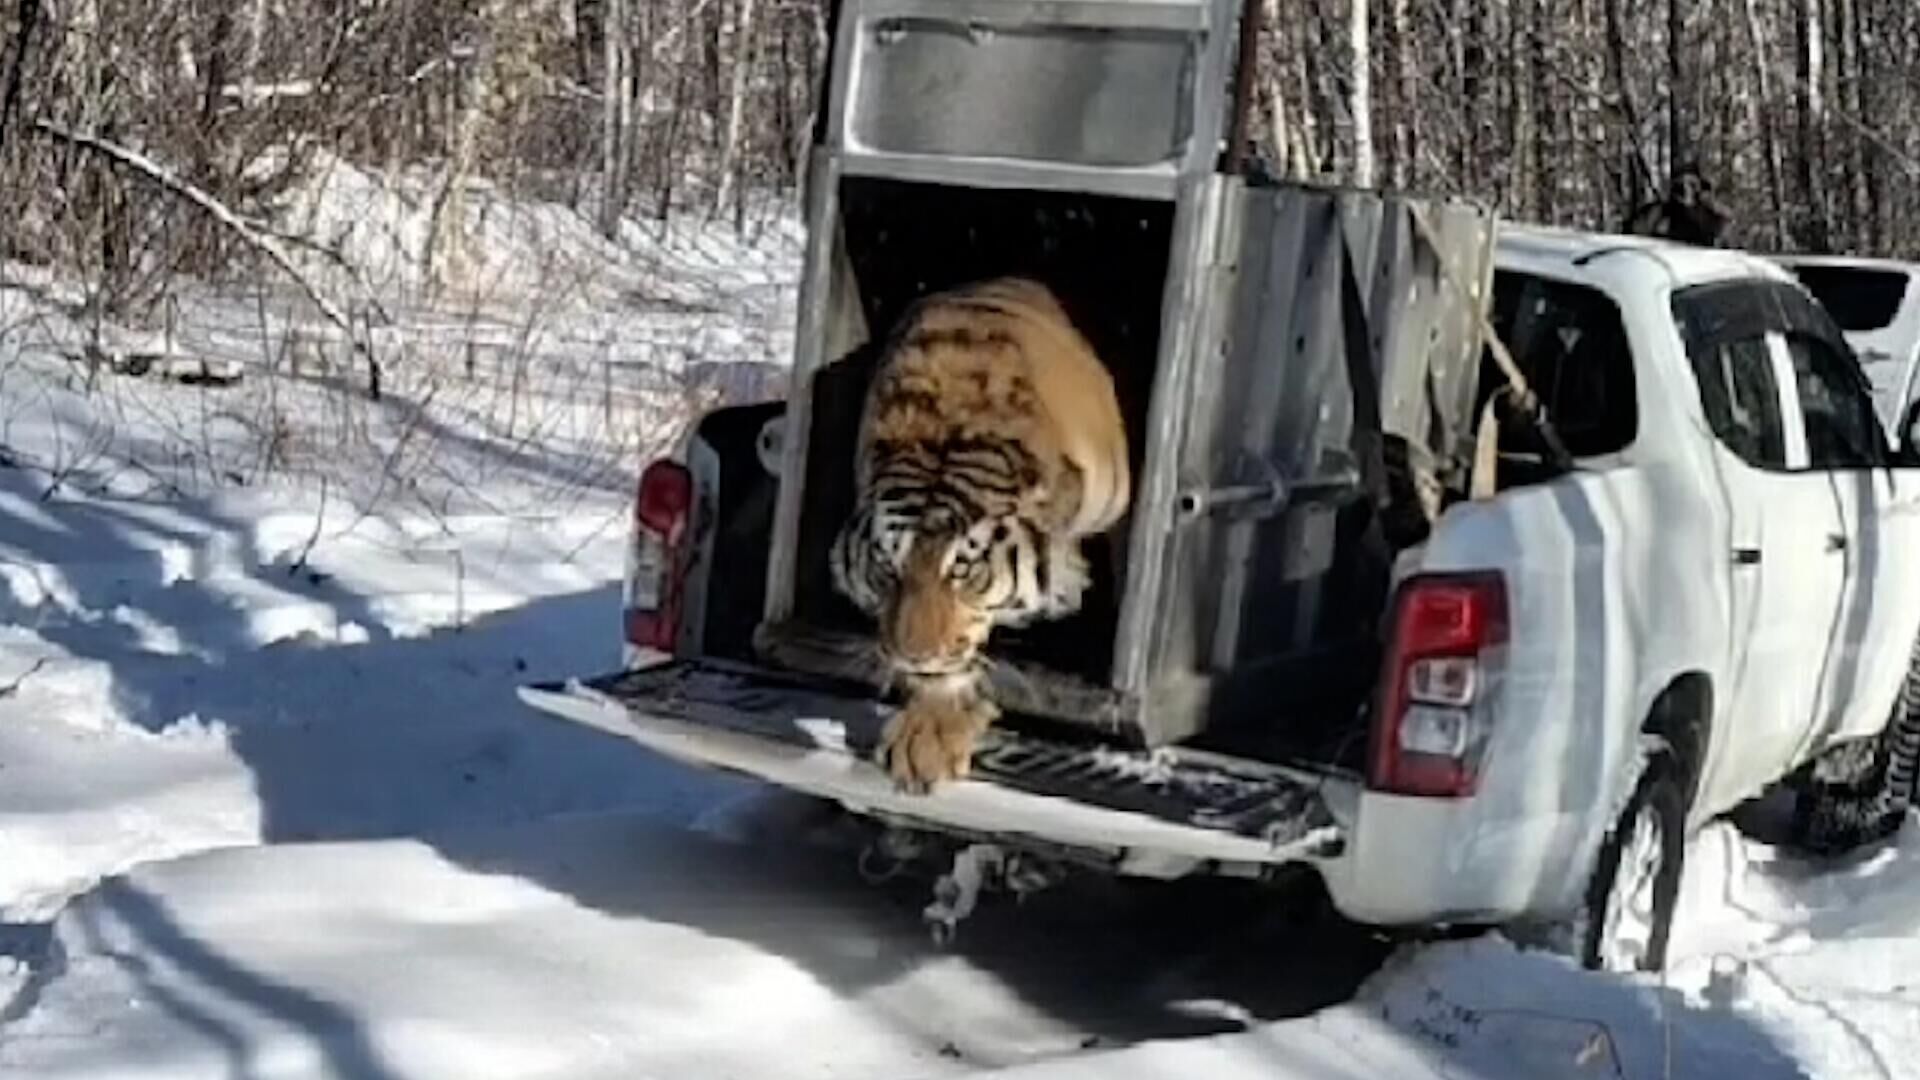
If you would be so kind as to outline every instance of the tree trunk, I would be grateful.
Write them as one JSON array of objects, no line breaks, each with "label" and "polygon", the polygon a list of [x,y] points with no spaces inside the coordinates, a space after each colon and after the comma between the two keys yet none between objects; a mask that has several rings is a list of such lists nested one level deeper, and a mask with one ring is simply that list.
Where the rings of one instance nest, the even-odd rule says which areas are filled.
[{"label": "tree trunk", "polygon": [[1613,119],[1605,98],[1606,77],[1608,60],[1602,37],[1597,32],[1602,20],[1594,16],[1600,0],[1578,0],[1577,29],[1572,52],[1579,60],[1579,78],[1583,88],[1578,109],[1570,126],[1575,142],[1586,151],[1585,167],[1579,171],[1580,195],[1590,219],[1608,227],[1619,218],[1616,202],[1617,188],[1612,178],[1619,165],[1618,141],[1615,137]]},{"label": "tree trunk", "polygon": [[715,197],[714,214],[718,216],[734,196],[742,161],[741,148],[745,108],[748,91],[748,74],[753,62],[753,46],[755,26],[756,0],[741,0],[732,42],[732,68],[726,126],[719,165],[719,180]]},{"label": "tree trunk", "polygon": [[445,179],[430,214],[428,250],[425,262],[426,284],[433,289],[458,289],[468,284],[469,276],[466,224],[466,187],[475,167],[479,146],[497,84],[495,64],[499,51],[497,39],[506,33],[511,0],[485,0],[472,27],[475,46],[456,85],[458,97]]},{"label": "tree trunk", "polygon": [[257,71],[260,60],[266,26],[267,10],[267,0],[251,0],[248,16],[246,41],[242,59],[239,86],[240,99],[245,108],[251,109],[257,102],[256,85]]},{"label": "tree trunk", "polygon": [[[1855,90],[1859,114],[1877,124],[1888,123],[1882,116],[1882,107],[1887,98],[1888,73],[1877,63],[1873,44],[1880,41],[1885,30],[1878,6],[1869,0],[1859,11],[1856,23],[1857,37],[1856,49],[1860,58],[1860,84]],[[1866,233],[1865,240],[1870,250],[1883,251],[1886,239],[1884,176],[1885,153],[1868,144],[1863,164]]]},{"label": "tree trunk", "polygon": [[4,88],[0,88],[0,150],[4,150],[8,125],[17,110],[26,66],[29,60],[34,34],[39,22],[39,0],[19,0],[17,7],[18,30],[11,52],[11,60],[7,70]]},{"label": "tree trunk", "polygon": [[1533,140],[1532,144],[1535,215],[1538,220],[1549,223],[1558,222],[1557,203],[1558,164],[1554,155],[1557,133],[1556,114],[1549,72],[1549,0],[1533,0],[1529,5],[1529,39],[1528,44],[1533,121]]},{"label": "tree trunk", "polygon": [[1419,133],[1418,123],[1419,111],[1415,70],[1416,62],[1414,32],[1410,22],[1410,0],[1388,0],[1390,47],[1390,75],[1394,105],[1392,140],[1393,156],[1391,181],[1394,187],[1404,190],[1412,186],[1418,173]]},{"label": "tree trunk", "polygon": [[1284,28],[1280,22],[1280,0],[1262,0],[1262,14],[1258,93],[1265,116],[1267,141],[1273,169],[1278,176],[1291,179],[1300,176],[1293,168],[1295,139],[1288,113],[1288,97],[1285,84],[1288,65]]},{"label": "tree trunk", "polygon": [[1685,0],[1667,0],[1667,43],[1669,78],[1669,95],[1667,188],[1670,195],[1679,191],[1679,173],[1690,165],[1692,154],[1692,91],[1685,18]]},{"label": "tree trunk", "polygon": [[1334,91],[1329,85],[1327,56],[1334,47],[1333,35],[1318,1],[1313,0],[1310,17],[1299,21],[1296,54],[1300,57],[1302,134],[1309,149],[1310,168],[1307,176],[1317,179],[1332,173],[1336,165],[1337,133],[1334,117],[1338,107]]},{"label": "tree trunk", "polygon": [[1486,186],[1485,151],[1490,60],[1488,45],[1489,21],[1483,0],[1455,0],[1454,23],[1465,27],[1464,32],[1454,35],[1460,75],[1460,107],[1463,114],[1461,135],[1457,143],[1456,182],[1464,191],[1484,190]]},{"label": "tree trunk", "polygon": [[1372,131],[1371,58],[1369,19],[1369,0],[1349,0],[1348,48],[1351,67],[1349,83],[1349,109],[1352,125],[1353,154],[1352,163],[1352,183],[1364,189],[1374,186],[1375,160]]},{"label": "tree trunk", "polygon": [[1529,55],[1525,45],[1525,11],[1508,9],[1506,32],[1507,59],[1506,160],[1508,168],[1501,197],[1518,208],[1519,216],[1526,220],[1537,220],[1539,212],[1532,202],[1535,191],[1531,178],[1529,151],[1533,144],[1533,126],[1531,110],[1531,88],[1526,69]]},{"label": "tree trunk", "polygon": [[1797,0],[1796,37],[1796,95],[1798,134],[1796,169],[1803,214],[1800,225],[1800,244],[1810,250],[1820,252],[1827,250],[1829,243],[1824,193],[1819,186],[1825,174],[1823,141],[1824,99],[1822,88],[1824,69],[1822,16],[1820,0]]},{"label": "tree trunk", "polygon": [[618,236],[620,222],[627,204],[626,146],[630,137],[629,112],[625,75],[626,37],[625,0],[604,0],[601,10],[602,74],[601,202],[599,223],[602,233],[611,239]]},{"label": "tree trunk", "polygon": [[1757,0],[1743,0],[1748,40],[1754,58],[1757,95],[1750,100],[1754,125],[1761,137],[1766,169],[1771,212],[1773,244],[1782,250],[1788,246],[1787,220],[1780,149],[1771,114],[1773,95],[1771,87],[1771,53],[1757,6]]},{"label": "tree trunk", "polygon": [[1620,195],[1627,215],[1633,214],[1651,193],[1646,188],[1651,166],[1642,143],[1643,134],[1639,112],[1634,98],[1632,81],[1628,75],[1628,51],[1621,0],[1604,0],[1604,18],[1610,81],[1617,96],[1619,113],[1626,136],[1627,161]]},{"label": "tree trunk", "polygon": [[[1880,122],[1866,112],[1861,63],[1859,12],[1857,0],[1835,0],[1836,35],[1839,43],[1839,66],[1836,85],[1841,96],[1842,106],[1851,117],[1871,125]],[[1870,148],[1860,131],[1849,132],[1846,157],[1847,175],[1846,195],[1850,235],[1856,248],[1870,243],[1869,228],[1871,201],[1867,178]]]},{"label": "tree trunk", "polygon": [[603,0],[573,0],[575,32],[576,79],[582,87],[592,86],[596,61],[604,57],[607,33]]}]

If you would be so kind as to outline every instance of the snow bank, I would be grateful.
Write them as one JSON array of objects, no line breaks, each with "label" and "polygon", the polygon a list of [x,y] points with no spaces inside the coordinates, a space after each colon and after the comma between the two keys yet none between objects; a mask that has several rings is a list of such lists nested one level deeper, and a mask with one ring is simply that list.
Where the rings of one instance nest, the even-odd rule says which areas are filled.
[{"label": "snow bank", "polygon": [[[731,221],[678,213],[663,222],[626,218],[614,238],[603,235],[587,213],[567,204],[507,193],[486,178],[472,177],[464,184],[465,215],[460,227],[466,240],[466,279],[455,292],[496,301],[544,299],[577,308],[605,308],[636,300],[659,309],[697,312],[724,302],[726,290],[713,287],[718,277],[762,287],[784,284],[793,278],[790,260],[803,235],[789,195],[758,198],[742,235]],[[274,216],[277,227],[310,240],[294,253],[302,268],[347,297],[416,298],[430,286],[430,235],[445,179],[441,168],[418,166],[391,173],[373,171],[326,152],[315,154],[304,180],[282,198]]]},{"label": "snow bank", "polygon": [[[625,500],[640,460],[672,445],[697,411],[728,401],[779,398],[791,354],[801,230],[791,207],[773,203],[758,231],[738,235],[729,224],[681,217],[664,224],[627,223],[617,240],[605,239],[567,205],[507,200],[480,183],[467,203],[473,272],[467,287],[440,295],[425,292],[424,240],[437,178],[425,172],[383,178],[340,160],[323,160],[277,215],[280,228],[310,236],[333,257],[299,247],[298,262],[356,322],[352,334],[326,321],[283,276],[216,286],[187,284],[142,327],[101,324],[86,316],[86,292],[33,267],[0,266],[0,448],[54,477],[101,477],[119,494],[279,488],[383,513],[400,506],[420,515],[565,511]],[[239,373],[237,385],[210,388],[113,373],[99,358],[132,350]]]}]

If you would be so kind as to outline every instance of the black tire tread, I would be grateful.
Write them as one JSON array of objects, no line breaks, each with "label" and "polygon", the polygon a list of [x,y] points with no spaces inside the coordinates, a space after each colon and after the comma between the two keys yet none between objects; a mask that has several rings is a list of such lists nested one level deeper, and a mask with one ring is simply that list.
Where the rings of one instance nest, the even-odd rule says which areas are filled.
[{"label": "black tire tread", "polygon": [[1796,846],[1812,854],[1837,855],[1889,836],[1899,828],[1916,800],[1916,775],[1920,773],[1920,641],[1917,641],[1887,725],[1879,737],[1865,773],[1854,782],[1807,782],[1798,799],[1793,839]]},{"label": "black tire tread", "polygon": [[1674,750],[1663,744],[1650,750],[1636,788],[1602,842],[1575,927],[1579,963],[1591,970],[1600,970],[1601,935],[1608,896],[1612,889],[1632,823],[1642,808],[1652,803],[1663,818],[1662,828],[1665,852],[1656,888],[1654,918],[1646,970],[1657,971],[1664,967],[1684,864],[1689,785],[1688,776]]}]

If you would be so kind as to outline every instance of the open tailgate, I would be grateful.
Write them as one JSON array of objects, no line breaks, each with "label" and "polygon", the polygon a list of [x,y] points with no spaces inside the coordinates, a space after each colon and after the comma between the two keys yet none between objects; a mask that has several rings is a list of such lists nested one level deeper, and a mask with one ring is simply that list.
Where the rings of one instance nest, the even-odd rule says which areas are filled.
[{"label": "open tailgate", "polygon": [[972,779],[943,785],[927,796],[901,792],[870,758],[893,707],[875,700],[865,688],[713,660],[677,660],[589,679],[523,686],[520,697],[539,711],[626,737],[674,759],[751,775],[786,788],[831,799],[862,812],[965,833],[1032,838],[1112,856],[1121,872],[1176,875],[1196,862],[1257,865],[1326,859],[1341,849],[1340,807],[1351,785],[1300,770],[1176,749],[1140,750],[1043,738],[996,725],[975,754]]}]

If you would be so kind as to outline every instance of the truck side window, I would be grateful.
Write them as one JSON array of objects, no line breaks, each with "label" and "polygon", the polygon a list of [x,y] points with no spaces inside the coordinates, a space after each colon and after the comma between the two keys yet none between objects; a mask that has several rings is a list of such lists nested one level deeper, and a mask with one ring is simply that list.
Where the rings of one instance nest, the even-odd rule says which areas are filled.
[{"label": "truck side window", "polygon": [[1637,435],[1637,399],[1632,356],[1617,306],[1604,294],[1591,288],[1510,271],[1496,272],[1493,316],[1496,329],[1544,404],[1569,452],[1576,457],[1590,457],[1624,450]]},{"label": "truck side window", "polygon": [[1884,463],[1888,453],[1861,375],[1852,360],[1816,338],[1795,333],[1786,339],[1796,375],[1797,393],[1805,425],[1809,468],[1818,470],[1872,468]]},{"label": "truck side window", "polygon": [[1748,464],[1759,468],[1784,469],[1786,460],[1778,390],[1770,349],[1764,335],[1721,342],[1708,347],[1690,350],[1706,417],[1717,439]]},{"label": "truck side window", "polygon": [[1841,329],[1848,331],[1875,331],[1891,326],[1898,315],[1909,288],[1909,275],[1902,271],[1813,264],[1802,264],[1789,268],[1829,312]]}]

